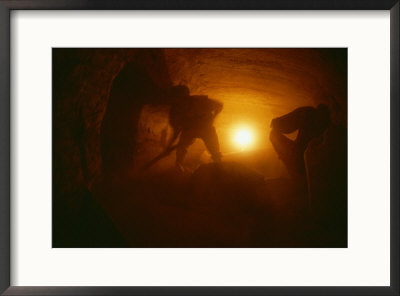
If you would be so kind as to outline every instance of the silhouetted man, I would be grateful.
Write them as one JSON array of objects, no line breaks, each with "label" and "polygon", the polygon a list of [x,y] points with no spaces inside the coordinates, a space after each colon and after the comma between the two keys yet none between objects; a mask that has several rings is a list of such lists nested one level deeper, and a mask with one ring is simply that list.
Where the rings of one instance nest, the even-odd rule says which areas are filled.
[{"label": "silhouetted man", "polygon": [[[321,135],[331,123],[330,118],[330,112],[328,106],[321,104],[316,108],[310,107],[301,107],[283,116],[276,118],[271,121],[271,127],[270,140],[279,157],[283,162],[287,168],[289,173],[292,177],[305,174],[304,154],[308,144],[312,139]],[[296,131],[298,129],[298,134],[295,140],[293,141],[286,137],[284,134],[288,134]]]},{"label": "silhouetted man", "polygon": [[221,156],[218,138],[216,131],[213,124],[215,117],[222,111],[223,105],[219,102],[213,100],[205,96],[190,96],[189,89],[185,86],[176,86],[172,88],[170,96],[172,101],[169,120],[174,132],[171,142],[171,145],[180,134],[179,140],[176,146],[176,164],[181,170],[184,158],[187,152],[188,147],[193,144],[196,138],[202,139],[207,149],[215,162],[221,161]]},{"label": "silhouetted man", "polygon": [[[215,117],[222,111],[223,105],[220,103],[211,99],[206,96],[190,96],[189,89],[185,86],[179,85],[171,88],[167,95],[171,105],[169,117],[169,122],[173,130],[173,134],[165,150],[159,155],[143,167],[144,170],[149,168],[161,159],[169,155],[172,151],[176,149],[176,166],[183,171],[183,161],[189,146],[194,143],[195,139],[199,138],[203,140],[207,149],[216,163],[221,161],[218,137],[213,124]],[[178,143],[174,144],[178,138]]]}]

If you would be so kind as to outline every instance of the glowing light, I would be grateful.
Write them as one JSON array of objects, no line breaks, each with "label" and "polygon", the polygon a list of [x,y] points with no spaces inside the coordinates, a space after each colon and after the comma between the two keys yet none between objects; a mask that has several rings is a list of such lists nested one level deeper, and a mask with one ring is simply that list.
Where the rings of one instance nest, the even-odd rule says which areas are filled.
[{"label": "glowing light", "polygon": [[243,127],[238,129],[237,129],[234,134],[234,141],[238,147],[239,146],[243,151],[245,148],[249,148],[252,144],[254,140],[254,136],[252,131],[250,129]]}]

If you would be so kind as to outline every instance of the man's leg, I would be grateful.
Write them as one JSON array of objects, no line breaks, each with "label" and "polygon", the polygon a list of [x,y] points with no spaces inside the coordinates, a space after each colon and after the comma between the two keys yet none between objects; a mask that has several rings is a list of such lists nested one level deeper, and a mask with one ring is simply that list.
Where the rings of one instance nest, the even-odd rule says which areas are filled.
[{"label": "man's leg", "polygon": [[215,163],[216,162],[221,162],[222,156],[220,150],[220,148],[217,134],[215,129],[214,126],[210,126],[204,133],[202,137],[203,140],[207,149],[210,153]]},{"label": "man's leg", "polygon": [[177,145],[176,160],[176,165],[181,168],[183,163],[184,158],[187,152],[187,148],[194,143],[195,139],[195,137],[189,132],[183,131],[181,134],[179,141]]}]

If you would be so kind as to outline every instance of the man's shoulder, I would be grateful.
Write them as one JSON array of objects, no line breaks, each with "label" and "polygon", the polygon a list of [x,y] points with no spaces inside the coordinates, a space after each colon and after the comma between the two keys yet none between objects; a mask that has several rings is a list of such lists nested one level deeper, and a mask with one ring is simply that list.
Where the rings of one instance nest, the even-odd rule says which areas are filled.
[{"label": "man's shoulder", "polygon": [[314,107],[310,106],[302,106],[304,107],[300,107],[294,110],[294,111],[301,112],[314,112],[317,110]]},{"label": "man's shoulder", "polygon": [[208,96],[206,95],[192,95],[191,98],[195,100],[209,100]]}]

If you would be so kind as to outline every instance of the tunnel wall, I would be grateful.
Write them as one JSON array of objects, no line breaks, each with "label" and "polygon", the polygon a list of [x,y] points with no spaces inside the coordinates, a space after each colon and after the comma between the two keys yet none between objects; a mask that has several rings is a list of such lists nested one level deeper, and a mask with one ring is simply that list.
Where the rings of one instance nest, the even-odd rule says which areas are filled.
[{"label": "tunnel wall", "polygon": [[121,71],[127,63],[134,63],[144,70],[159,89],[167,87],[170,83],[164,59],[161,50],[129,49],[53,49],[53,203],[54,209],[67,209],[71,213],[53,211],[53,222],[69,219],[85,207],[85,201],[89,195],[94,182],[100,177],[102,168],[101,153],[101,126],[108,104],[113,81]]},{"label": "tunnel wall", "polygon": [[166,87],[170,83],[162,53],[156,50],[148,51],[137,49],[53,49],[53,111],[54,185],[63,192],[72,192],[84,184],[89,187],[101,171],[100,138],[101,125],[107,106],[112,84],[116,76],[128,62],[136,63],[143,68],[159,87]]}]

